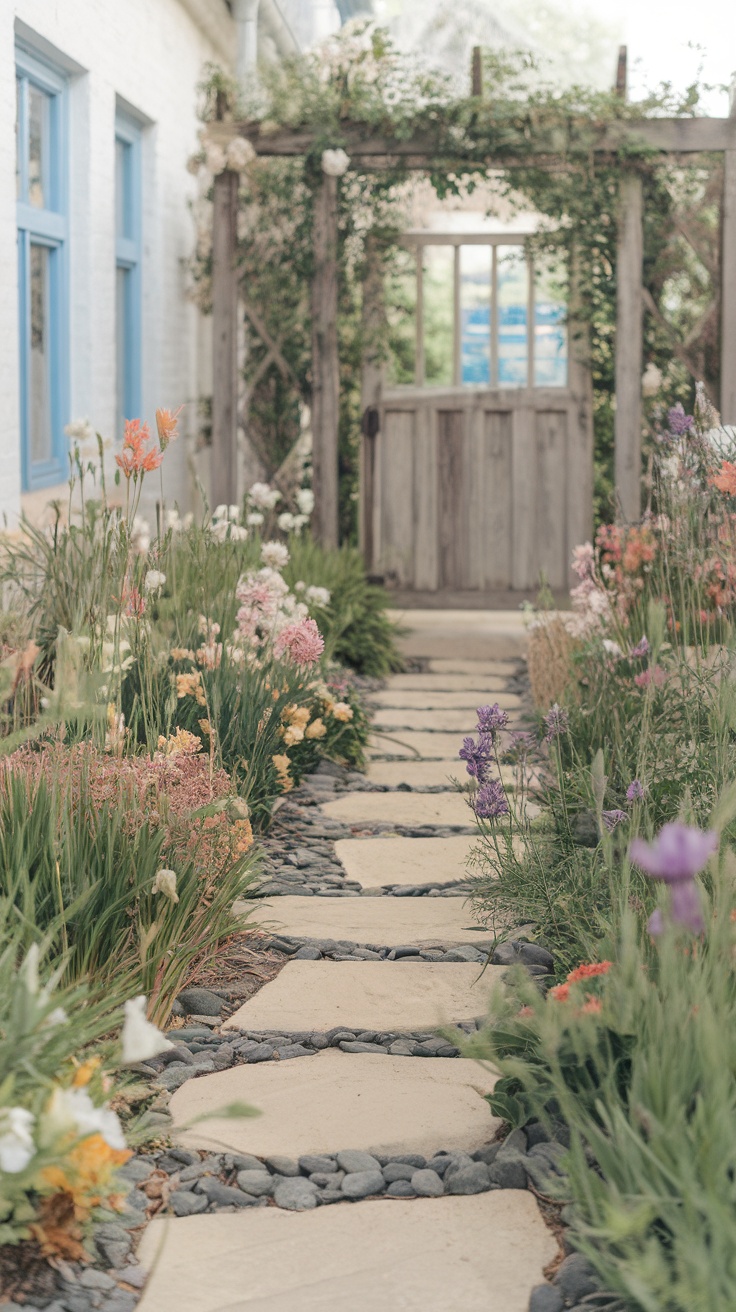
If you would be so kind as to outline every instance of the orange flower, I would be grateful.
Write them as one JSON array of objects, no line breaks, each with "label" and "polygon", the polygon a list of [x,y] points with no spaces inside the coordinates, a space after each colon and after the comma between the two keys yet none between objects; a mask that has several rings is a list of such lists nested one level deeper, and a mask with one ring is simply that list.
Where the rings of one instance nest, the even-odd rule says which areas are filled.
[{"label": "orange flower", "polygon": [[581,1009],[581,1014],[599,1014],[602,1010],[602,1005],[601,1000],[593,996],[589,996]]},{"label": "orange flower", "polygon": [[163,459],[163,451],[154,447],[147,449],[147,445],[151,440],[150,428],[139,419],[125,421],[122,453],[114,458],[126,479],[137,478],[141,472],[150,472],[159,467]]},{"label": "orange flower", "polygon": [[183,408],[181,404],[174,412],[167,409],[157,409],[155,415],[157,430],[162,453],[171,441],[178,437],[178,418]]},{"label": "orange flower", "polygon": [[80,1065],[75,1072],[72,1082],[72,1087],[79,1088],[87,1085],[95,1072],[101,1064],[101,1057],[92,1057]]},{"label": "orange flower", "polygon": [[45,1167],[41,1173],[42,1182],[51,1196],[43,1199],[39,1211],[39,1221],[29,1228],[46,1256],[60,1255],[84,1260],[85,1252],[81,1242],[85,1223],[94,1209],[102,1205],[121,1211],[125,1199],[114,1189],[116,1168],[124,1164],[132,1155],[131,1151],[112,1149],[99,1134],[93,1134],[80,1141],[69,1151],[63,1164]]},{"label": "orange flower", "polygon": [[572,984],[576,983],[581,980],[603,975],[607,974],[613,964],[609,961],[604,961],[599,963],[582,964],[567,975],[567,983]]},{"label": "orange flower", "polygon": [[711,477],[710,481],[711,485],[732,496],[736,496],[736,464],[723,460],[720,473]]},{"label": "orange flower", "polygon": [[556,1001],[563,1002],[567,1001],[569,997],[570,986],[567,982],[557,986],[556,986],[549,990],[548,997],[552,998]]}]

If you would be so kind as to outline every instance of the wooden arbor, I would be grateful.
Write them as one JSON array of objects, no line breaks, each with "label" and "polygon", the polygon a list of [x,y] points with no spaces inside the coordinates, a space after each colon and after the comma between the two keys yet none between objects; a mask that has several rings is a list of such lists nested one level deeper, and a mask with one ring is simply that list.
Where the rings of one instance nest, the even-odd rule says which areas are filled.
[{"label": "wooden arbor", "polygon": [[[725,184],[722,209],[721,308],[721,412],[725,423],[736,424],[736,114],[728,118],[666,118],[624,122],[598,131],[591,147],[599,155],[625,154],[633,160],[621,180],[618,248],[615,451],[616,490],[625,520],[639,519],[642,415],[641,385],[644,294],[643,281],[643,209],[641,177],[636,168],[635,151],[639,150],[690,163],[704,152],[723,152]],[[316,535],[326,546],[337,543],[337,450],[339,407],[339,368],[337,344],[337,178],[324,175],[316,200],[314,241],[315,259],[312,293],[312,421]],[[212,428],[213,498],[226,503],[233,498],[238,406],[239,366],[236,354],[238,291],[235,269],[237,176],[227,170],[215,178],[213,261],[213,316],[214,372]],[[369,171],[399,166],[417,170],[438,169],[436,145],[421,136],[405,142],[366,136],[359,125],[345,125],[341,142],[356,167]],[[258,123],[211,123],[209,136],[223,147],[234,135],[248,138],[259,156],[294,157],[308,152],[315,143],[311,131],[263,133]],[[507,156],[445,162],[459,171],[478,165],[500,171],[514,164]],[[558,167],[560,160],[551,153],[541,153],[535,160],[541,166]]]}]

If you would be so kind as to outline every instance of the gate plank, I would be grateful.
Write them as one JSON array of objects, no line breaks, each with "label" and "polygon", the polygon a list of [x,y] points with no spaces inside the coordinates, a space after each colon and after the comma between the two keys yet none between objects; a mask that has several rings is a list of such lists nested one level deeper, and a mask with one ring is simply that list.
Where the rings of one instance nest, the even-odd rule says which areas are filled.
[{"label": "gate plank", "polygon": [[414,455],[414,492],[413,515],[415,527],[414,585],[418,590],[436,591],[439,583],[438,564],[438,455],[437,420],[433,405],[426,403],[417,410],[415,418]]},{"label": "gate plank", "polygon": [[567,413],[563,411],[543,411],[536,414],[537,482],[536,513],[536,563],[538,576],[542,571],[551,588],[564,588],[567,578],[566,549],[567,545],[566,500],[567,478]]},{"label": "gate plank", "polygon": [[520,405],[512,411],[512,514],[513,545],[512,556],[512,585],[515,590],[533,587],[539,578],[536,557],[536,486],[537,480],[536,459],[535,412],[530,406]]},{"label": "gate plank", "polygon": [[482,459],[478,460],[478,481],[483,490],[482,501],[483,516],[479,528],[478,539],[482,543],[483,567],[481,586],[492,588],[508,588],[512,575],[512,419],[511,411],[486,411],[483,416],[483,442]]},{"label": "gate plank", "polygon": [[440,587],[452,589],[461,589],[467,573],[467,549],[462,516],[465,508],[463,492],[465,443],[464,438],[464,414],[462,410],[439,410],[437,416],[438,434],[439,506],[439,558]]},{"label": "gate plank", "polygon": [[381,571],[393,577],[400,586],[414,586],[413,570],[415,525],[412,510],[414,479],[415,428],[416,416],[413,410],[386,410],[381,438],[382,454],[380,474],[381,482]]}]

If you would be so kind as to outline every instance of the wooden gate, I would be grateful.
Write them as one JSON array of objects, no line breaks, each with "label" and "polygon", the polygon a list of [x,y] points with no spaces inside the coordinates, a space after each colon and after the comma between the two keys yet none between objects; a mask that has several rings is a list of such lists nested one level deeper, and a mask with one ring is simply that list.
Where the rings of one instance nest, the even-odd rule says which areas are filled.
[{"label": "wooden gate", "polygon": [[[364,375],[362,494],[362,541],[367,568],[392,586],[419,591],[479,591],[534,588],[542,577],[556,590],[569,586],[572,547],[590,537],[592,529],[593,442],[590,376],[576,342],[561,320],[562,308],[539,298],[540,275],[523,253],[523,234],[412,234],[409,239],[416,251],[416,341],[413,383],[389,383],[386,368],[368,365]],[[428,248],[452,246],[452,330],[444,326],[451,353],[449,384],[427,382],[425,319],[428,311]],[[463,280],[463,250],[484,245],[488,250],[488,297],[476,284],[469,305]],[[503,256],[516,246],[516,260],[526,265],[524,305],[504,297]],[[448,368],[435,359],[434,374]]]}]

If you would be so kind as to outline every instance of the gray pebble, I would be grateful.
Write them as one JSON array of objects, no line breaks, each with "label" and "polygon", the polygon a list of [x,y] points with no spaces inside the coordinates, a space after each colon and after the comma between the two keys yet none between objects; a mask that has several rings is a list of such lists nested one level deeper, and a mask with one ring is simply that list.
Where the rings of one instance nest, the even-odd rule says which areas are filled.
[{"label": "gray pebble", "polygon": [[446,1174],[445,1182],[446,1190],[449,1194],[460,1195],[474,1194],[488,1191],[491,1186],[489,1170],[485,1163],[471,1161]]},{"label": "gray pebble", "polygon": [[322,958],[322,954],[319,949],[307,946],[304,946],[299,948],[295,954],[293,959],[298,960],[319,960]]},{"label": "gray pebble", "polygon": [[409,1180],[403,1179],[398,1179],[387,1185],[386,1192],[387,1196],[392,1197],[407,1198],[416,1197],[416,1192]]},{"label": "gray pebble", "polygon": [[237,1175],[237,1186],[245,1193],[255,1197],[272,1195],[274,1190],[274,1177],[266,1170],[262,1168],[258,1170],[240,1170]]},{"label": "gray pebble", "polygon": [[205,988],[193,987],[185,990],[179,994],[177,999],[187,1014],[216,1017],[220,1015],[223,1007],[223,999],[211,990]]},{"label": "gray pebble", "polygon": [[125,1242],[112,1240],[106,1240],[96,1235],[95,1241],[98,1248],[109,1266],[115,1268],[123,1265],[130,1251],[130,1241]]},{"label": "gray pebble", "polygon": [[340,1041],[339,1046],[344,1052],[357,1054],[376,1055],[385,1056],[386,1052],[384,1048],[374,1043],[355,1041]]},{"label": "gray pebble", "polygon": [[344,1170],[347,1174],[361,1172],[380,1172],[380,1165],[376,1157],[366,1152],[357,1150],[345,1150],[337,1153],[337,1163],[340,1169]]},{"label": "gray pebble", "polygon": [[247,1052],[243,1052],[243,1048],[240,1049],[241,1053],[245,1056],[248,1063],[252,1063],[270,1060],[273,1056],[275,1049],[272,1044],[264,1043],[260,1043],[251,1048]]},{"label": "gray pebble", "polygon": [[406,1163],[390,1161],[383,1169],[384,1178],[388,1184],[401,1180],[409,1181],[418,1169]]},{"label": "gray pebble", "polygon": [[84,1289],[107,1291],[116,1287],[116,1281],[111,1276],[94,1267],[88,1267],[79,1274],[79,1282]]},{"label": "gray pebble", "polygon": [[344,1201],[344,1196],[341,1189],[326,1189],[320,1190],[317,1194],[317,1203],[321,1205],[335,1203]]},{"label": "gray pebble", "polygon": [[281,1061],[306,1056],[313,1055],[313,1051],[302,1044],[296,1043],[288,1044],[277,1049]]},{"label": "gray pebble", "polygon": [[317,1204],[317,1186],[302,1176],[279,1179],[275,1185],[274,1198],[276,1205],[284,1209],[297,1211],[313,1209]]},{"label": "gray pebble", "polygon": [[444,1193],[443,1181],[435,1170],[427,1168],[414,1171],[411,1177],[412,1188],[418,1196],[427,1197],[437,1197]]},{"label": "gray pebble", "polygon": [[371,1170],[367,1169],[348,1174],[343,1181],[342,1186],[343,1196],[352,1199],[360,1199],[384,1192],[385,1186],[385,1180],[380,1169]]},{"label": "gray pebble", "polygon": [[[176,1062],[165,1068],[157,1077],[157,1082],[170,1092],[176,1091],[185,1082],[194,1076],[195,1066]],[[210,1063],[213,1070],[214,1064]]]},{"label": "gray pebble", "polygon": [[265,1158],[265,1165],[273,1172],[284,1177],[298,1177],[300,1174],[300,1169],[297,1161],[289,1157],[278,1155],[272,1155]]},{"label": "gray pebble", "polygon": [[198,1192],[206,1196],[210,1202],[218,1206],[233,1206],[237,1208],[252,1206],[255,1200],[253,1196],[247,1195],[238,1188],[223,1184],[220,1180],[213,1177],[207,1177],[198,1183],[197,1188]]},{"label": "gray pebble", "polygon": [[298,1161],[298,1166],[306,1175],[310,1175],[316,1172],[326,1173],[338,1171],[337,1163],[333,1157],[325,1155],[311,1154],[300,1157]]},{"label": "gray pebble", "polygon": [[122,1178],[136,1183],[147,1179],[153,1171],[154,1167],[152,1163],[137,1157],[133,1157],[118,1169],[118,1173]]},{"label": "gray pebble", "polygon": [[573,1253],[563,1260],[554,1278],[554,1285],[562,1294],[564,1299],[571,1305],[578,1303],[591,1294],[595,1293],[599,1287],[593,1268],[586,1258],[581,1253]]},{"label": "gray pebble", "polygon": [[418,1046],[415,1041],[403,1039],[394,1042],[389,1046],[388,1051],[390,1055],[411,1056],[415,1055]]},{"label": "gray pebble", "polygon": [[499,1153],[490,1167],[482,1163],[489,1174],[490,1181],[503,1189],[526,1189],[527,1173],[525,1166],[525,1160],[521,1154],[510,1154],[504,1155]]},{"label": "gray pebble", "polygon": [[528,1312],[563,1312],[564,1302],[561,1292],[550,1284],[543,1284],[534,1288],[531,1293],[529,1303]]},{"label": "gray pebble", "polygon": [[203,1194],[177,1190],[170,1195],[170,1207],[174,1214],[179,1217],[197,1214],[206,1211],[208,1204],[208,1198]]},{"label": "gray pebble", "polygon": [[489,1166],[494,1162],[499,1152],[501,1145],[500,1143],[494,1143],[476,1151],[472,1154],[473,1160],[485,1162]]},{"label": "gray pebble", "polygon": [[315,1172],[310,1174],[309,1179],[320,1188],[337,1189],[342,1183],[346,1173],[342,1171],[336,1171],[335,1173]]}]

